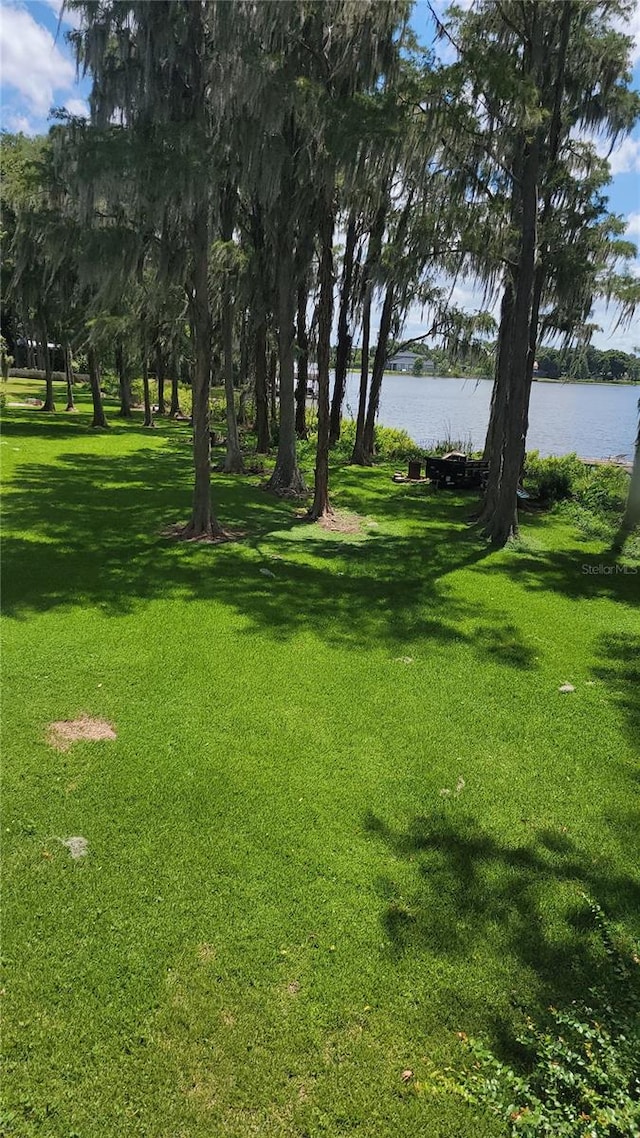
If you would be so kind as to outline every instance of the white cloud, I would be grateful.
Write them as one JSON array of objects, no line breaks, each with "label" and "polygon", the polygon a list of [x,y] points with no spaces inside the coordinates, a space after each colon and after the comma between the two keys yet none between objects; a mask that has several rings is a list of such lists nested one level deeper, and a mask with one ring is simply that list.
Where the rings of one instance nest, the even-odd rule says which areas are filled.
[{"label": "white cloud", "polygon": [[12,131],[30,136],[38,133],[37,127],[27,116],[20,114],[11,114],[7,120],[7,126]]},{"label": "white cloud", "polygon": [[628,236],[640,235],[640,212],[628,215],[626,232]]},{"label": "white cloud", "polygon": [[617,145],[609,157],[609,161],[612,175],[614,175],[631,172],[635,173],[640,172],[640,138],[626,137]]},{"label": "white cloud", "polygon": [[80,25],[82,17],[78,12],[65,10],[61,17],[61,12],[63,0],[43,0],[53,11],[56,16],[63,25],[67,25],[78,28]]},{"label": "white cloud", "polygon": [[68,112],[74,116],[87,117],[89,113],[88,103],[84,99],[78,98],[66,99],[65,106]]},{"label": "white cloud", "polygon": [[55,102],[55,92],[69,89],[74,84],[75,70],[72,61],[61,53],[49,31],[36,21],[25,9],[4,3],[0,20],[0,54],[3,83],[19,92],[35,115],[44,116]]}]

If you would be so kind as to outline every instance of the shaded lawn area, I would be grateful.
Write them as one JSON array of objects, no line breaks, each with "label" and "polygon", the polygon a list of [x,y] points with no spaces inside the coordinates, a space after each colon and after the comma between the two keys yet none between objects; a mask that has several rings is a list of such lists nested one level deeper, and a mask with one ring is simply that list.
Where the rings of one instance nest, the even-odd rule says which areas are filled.
[{"label": "shaded lawn area", "polygon": [[[491,554],[465,522],[474,500],[391,483],[388,470],[335,469],[334,503],[367,519],[359,535],[338,534],[298,523],[293,506],[266,495],[258,478],[214,477],[217,507],[224,522],[247,531],[243,542],[218,547],[176,544],[161,536],[162,528],[189,515],[189,428],[167,423],[145,432],[137,421],[92,434],[83,404],[76,417],[9,410],[3,431],[4,573],[5,1131],[42,1138],[310,1136],[481,1138],[506,1133],[502,1125],[451,1094],[416,1093],[427,1071],[461,1065],[458,1031],[486,1038],[498,1051],[508,1050],[514,998],[535,1013],[585,991],[598,964],[583,928],[585,892],[626,928],[639,932],[640,888],[637,863],[639,576],[583,571],[610,561],[605,550],[549,516],[526,519],[520,547]],[[76,744],[64,754],[46,745],[47,724],[85,713],[114,723],[117,741]],[[74,861],[61,842],[72,834],[88,839],[88,856]]]}]

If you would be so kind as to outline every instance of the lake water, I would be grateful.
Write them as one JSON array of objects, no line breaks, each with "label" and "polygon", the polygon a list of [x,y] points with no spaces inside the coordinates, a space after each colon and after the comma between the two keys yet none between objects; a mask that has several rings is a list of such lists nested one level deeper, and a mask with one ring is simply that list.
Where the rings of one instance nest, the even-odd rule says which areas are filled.
[{"label": "lake water", "polygon": [[[533,383],[527,448],[545,455],[558,455],[574,452],[584,458],[632,457],[637,429],[640,385],[574,384],[539,382]],[[492,382],[486,379],[419,377],[389,373],[383,379],[379,416],[381,424],[405,429],[420,446],[427,446],[446,437],[471,441],[474,450],[482,449],[488,420]],[[349,373],[344,416],[355,418],[357,413],[359,377],[356,373]]]}]

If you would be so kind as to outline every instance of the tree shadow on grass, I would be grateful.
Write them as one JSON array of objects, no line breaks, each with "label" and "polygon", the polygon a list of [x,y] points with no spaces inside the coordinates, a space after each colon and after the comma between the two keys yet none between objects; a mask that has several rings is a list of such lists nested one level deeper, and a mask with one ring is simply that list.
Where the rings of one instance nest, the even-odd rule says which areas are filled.
[{"label": "tree shadow on grass", "polygon": [[640,750],[640,634],[624,633],[608,633],[602,637],[596,647],[598,658],[592,673],[605,684],[623,715],[630,738]]},{"label": "tree shadow on grass", "polygon": [[[384,820],[370,813],[364,820],[365,832],[388,847],[395,857],[413,863],[414,881],[409,893],[388,877],[378,883],[384,906],[381,919],[394,956],[414,951],[452,960],[468,961],[471,969],[476,953],[485,950],[500,962],[517,961],[534,975],[542,1008],[552,1000],[567,1001],[581,996],[604,975],[606,962],[601,945],[589,932],[587,898],[596,901],[613,921],[636,917],[640,903],[640,883],[579,849],[562,829],[553,829],[521,819],[528,839],[524,845],[494,836],[470,814],[458,812],[454,801],[450,808],[414,818],[405,830],[393,830]],[[507,1040],[506,1026],[496,1021],[496,1034]]]},{"label": "tree shadow on grass", "polygon": [[[602,636],[597,646],[598,657],[592,674],[603,683],[622,716],[624,728],[632,745],[640,758],[640,636],[629,633],[612,633]],[[619,809],[606,816],[607,825],[625,851],[636,850],[640,831],[640,807],[638,796],[640,789],[640,768],[637,763],[631,770],[625,765],[625,773],[635,783],[635,794],[628,795],[628,806],[624,812]]]},{"label": "tree shadow on grass", "polygon": [[[161,535],[167,524],[188,518],[192,478],[190,450],[173,435],[166,445],[119,455],[64,453],[51,464],[21,463],[5,497],[4,612],[18,618],[64,605],[93,604],[112,616],[131,611],[140,602],[157,598],[219,601],[247,618],[246,632],[261,628],[280,638],[310,629],[329,642],[357,649],[374,642],[405,653],[413,642],[464,643],[480,658],[518,668],[534,667],[534,652],[504,612],[494,607],[465,604],[447,585],[448,574],[486,559],[488,548],[469,531],[464,522],[466,503],[399,494],[382,482],[379,472],[365,483],[363,498],[369,511],[375,490],[374,511],[381,521],[402,523],[405,531],[398,535],[370,529],[354,539],[302,524],[295,515],[299,506],[264,493],[258,479],[215,475],[213,485],[216,508],[224,523],[247,534],[241,542],[216,547],[172,542]],[[347,491],[354,501],[357,488],[354,481]],[[406,521],[417,520],[406,534]]]},{"label": "tree shadow on grass", "polygon": [[616,561],[609,550],[602,553],[584,552],[574,547],[566,551],[544,550],[539,553],[517,552],[501,565],[507,573],[526,588],[535,591],[556,592],[573,599],[605,598],[636,605],[640,598],[640,568]]}]

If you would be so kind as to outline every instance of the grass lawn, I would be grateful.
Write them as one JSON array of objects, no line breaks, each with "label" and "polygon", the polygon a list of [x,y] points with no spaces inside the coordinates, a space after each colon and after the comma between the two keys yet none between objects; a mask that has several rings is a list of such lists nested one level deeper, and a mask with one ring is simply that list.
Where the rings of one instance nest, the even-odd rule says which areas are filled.
[{"label": "grass lawn", "polygon": [[[75,416],[8,408],[0,447],[4,472],[4,1123],[4,1132],[24,1138],[332,1138],[488,1138],[508,1133],[504,1123],[433,1085],[433,1073],[463,1062],[457,1031],[484,1038],[499,1053],[507,1047],[515,997],[533,1013],[585,991],[597,952],[580,923],[586,893],[625,929],[639,933],[638,782],[640,575],[583,571],[610,562],[602,544],[588,542],[554,516],[525,518],[520,547],[491,554],[465,523],[473,499],[390,482],[388,469],[337,468],[332,477],[334,504],[367,518],[360,534],[341,534],[299,524],[292,505],[265,494],[257,477],[214,476],[217,507],[224,522],[247,531],[244,541],[219,547],[171,543],[160,531],[189,513],[190,454],[186,424],[120,425],[108,400],[112,431],[91,433],[86,401]],[[111,721],[118,739],[56,750],[47,744],[47,724],[84,714]],[[89,853],[74,861],[61,839],[85,836]],[[28,386],[13,380],[8,400]]]}]

